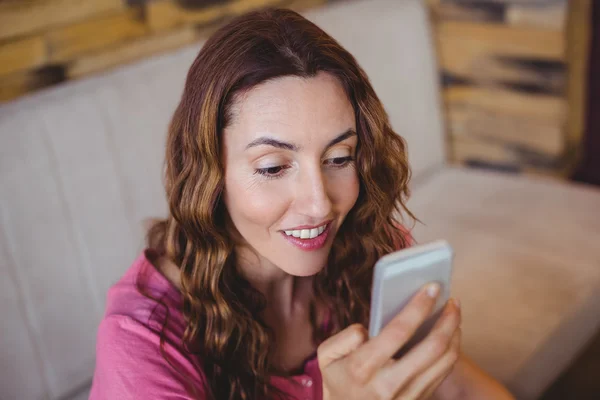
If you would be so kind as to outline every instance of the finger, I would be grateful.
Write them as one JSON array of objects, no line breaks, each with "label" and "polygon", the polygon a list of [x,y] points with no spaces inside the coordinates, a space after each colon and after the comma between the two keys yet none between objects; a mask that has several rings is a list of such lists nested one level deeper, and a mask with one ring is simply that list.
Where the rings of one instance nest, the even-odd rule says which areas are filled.
[{"label": "finger", "polygon": [[[459,319],[459,326],[462,319],[462,312],[459,305],[460,304],[458,300],[455,298],[451,298],[445,305],[443,313],[446,313],[449,308],[451,308],[455,309],[458,315]],[[440,327],[443,322],[441,318],[440,318],[433,327],[431,331],[434,331]]]},{"label": "finger", "polygon": [[382,368],[380,373],[376,377],[375,385],[380,385],[385,388],[389,389],[396,388],[401,388],[424,371],[432,366],[451,348],[453,338],[459,328],[460,319],[458,309],[455,302],[449,301],[436,326],[423,341],[410,350],[405,356],[386,367]]},{"label": "finger", "polygon": [[423,399],[431,400],[435,392],[445,380],[450,372],[449,373],[439,378],[429,386],[421,396],[420,398]]},{"label": "finger", "polygon": [[424,286],[410,301],[399,314],[390,321],[377,336],[368,341],[349,356],[348,361],[350,370],[354,373],[356,379],[364,383],[383,365],[413,336],[417,329],[431,313],[440,290],[439,284],[433,283]]},{"label": "finger", "polygon": [[326,367],[333,362],[345,357],[356,349],[368,339],[368,333],[362,325],[358,324],[353,324],[337,334],[329,338],[319,345],[317,352],[318,363],[321,369]]},{"label": "finger", "polygon": [[462,332],[459,328],[456,334],[459,337],[455,339],[454,338],[451,346],[456,346],[454,347],[459,355],[459,359],[446,374],[442,376],[436,381],[427,389],[423,395],[423,399],[431,399],[431,398],[437,390],[444,390],[443,386],[446,380],[452,373],[460,361],[461,355],[461,344]]},{"label": "finger", "polygon": [[408,384],[406,390],[402,392],[403,398],[421,398],[424,394],[430,390],[433,392],[446,378],[451,372],[459,357],[459,347],[461,334],[460,329],[458,329],[452,339],[451,344],[447,352],[432,366],[421,374]]}]

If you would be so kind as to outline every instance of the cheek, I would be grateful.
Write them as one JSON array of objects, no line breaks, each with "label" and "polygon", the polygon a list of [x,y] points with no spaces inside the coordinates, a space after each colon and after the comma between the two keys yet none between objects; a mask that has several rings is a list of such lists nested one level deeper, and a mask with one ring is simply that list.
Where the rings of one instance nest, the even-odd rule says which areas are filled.
[{"label": "cheek", "polygon": [[328,182],[330,196],[332,201],[337,207],[339,212],[346,214],[354,205],[358,197],[360,185],[357,171],[353,168],[349,168],[344,170],[334,172]]},{"label": "cheek", "polygon": [[252,177],[240,177],[232,176],[226,177],[225,186],[225,202],[229,213],[235,225],[241,230],[251,224],[267,227],[274,223],[278,220],[285,209],[285,201],[280,190],[274,190],[273,185],[266,185],[259,183]]}]

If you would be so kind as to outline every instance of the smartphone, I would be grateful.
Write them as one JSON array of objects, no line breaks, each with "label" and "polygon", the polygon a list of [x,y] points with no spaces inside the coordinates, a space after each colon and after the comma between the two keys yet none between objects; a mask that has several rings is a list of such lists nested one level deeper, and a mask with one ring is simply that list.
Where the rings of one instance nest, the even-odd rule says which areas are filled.
[{"label": "smartphone", "polygon": [[440,240],[426,244],[415,246],[388,254],[379,259],[374,268],[369,327],[369,337],[377,336],[382,329],[397,315],[417,292],[427,283],[436,282],[440,284],[440,294],[431,314],[418,330],[410,341],[400,349],[395,358],[400,357],[422,340],[431,330],[439,318],[450,295],[450,289],[454,251],[446,240]]}]

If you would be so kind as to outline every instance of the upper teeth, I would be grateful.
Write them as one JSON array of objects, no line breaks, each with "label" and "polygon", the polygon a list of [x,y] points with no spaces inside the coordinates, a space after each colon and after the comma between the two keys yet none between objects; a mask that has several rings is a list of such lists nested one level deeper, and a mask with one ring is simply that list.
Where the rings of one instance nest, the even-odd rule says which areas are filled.
[{"label": "upper teeth", "polygon": [[311,239],[316,237],[323,233],[327,225],[323,225],[316,228],[309,229],[295,230],[287,230],[286,229],[285,234],[289,236],[293,236],[297,238],[306,239]]}]

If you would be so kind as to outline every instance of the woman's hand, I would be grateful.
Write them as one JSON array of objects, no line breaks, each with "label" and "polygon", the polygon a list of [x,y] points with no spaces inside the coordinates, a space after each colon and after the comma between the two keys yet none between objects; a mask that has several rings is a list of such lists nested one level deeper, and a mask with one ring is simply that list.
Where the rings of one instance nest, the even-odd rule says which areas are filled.
[{"label": "woman's hand", "polygon": [[324,341],[318,348],[318,360],[323,379],[323,400],[370,399],[384,400],[400,399],[405,400],[428,399],[451,371],[460,354],[460,311],[456,301],[449,301],[441,317],[427,337],[400,359],[396,360],[391,357],[412,337],[419,326],[425,321],[432,311],[439,293],[439,287],[436,283],[425,286],[410,302],[376,337],[368,341],[368,333],[362,325],[355,324]]}]

